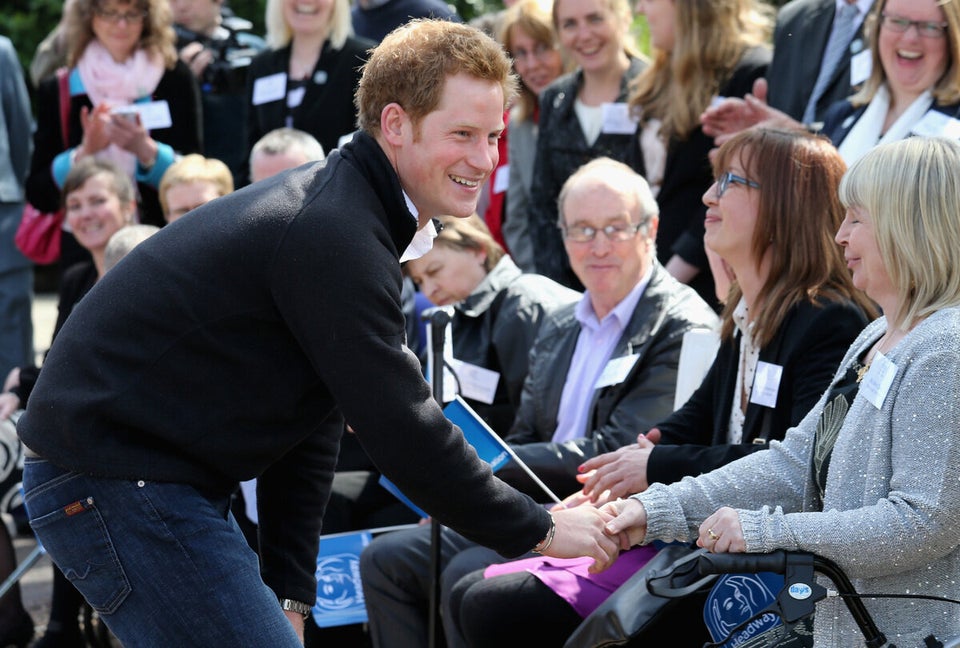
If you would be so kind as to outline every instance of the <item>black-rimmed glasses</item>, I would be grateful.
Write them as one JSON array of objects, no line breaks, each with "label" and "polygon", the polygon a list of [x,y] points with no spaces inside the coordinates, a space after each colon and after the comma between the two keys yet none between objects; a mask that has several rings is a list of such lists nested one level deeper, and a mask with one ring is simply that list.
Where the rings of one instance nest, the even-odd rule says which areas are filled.
[{"label": "black-rimmed glasses", "polygon": [[95,7],[94,12],[96,16],[112,24],[118,24],[122,19],[129,24],[136,24],[141,22],[147,17],[147,11],[141,10],[134,10],[123,12],[112,10],[106,10]]},{"label": "black-rimmed glasses", "polygon": [[729,171],[720,175],[717,181],[717,199],[721,198],[725,193],[732,183],[739,184],[753,188],[760,189],[760,184],[756,182],[735,174]]},{"label": "black-rimmed glasses", "polygon": [[882,25],[893,32],[900,33],[905,33],[912,27],[916,27],[918,34],[922,37],[933,39],[943,38],[948,27],[948,22],[911,20],[907,18],[882,12],[881,13]]}]

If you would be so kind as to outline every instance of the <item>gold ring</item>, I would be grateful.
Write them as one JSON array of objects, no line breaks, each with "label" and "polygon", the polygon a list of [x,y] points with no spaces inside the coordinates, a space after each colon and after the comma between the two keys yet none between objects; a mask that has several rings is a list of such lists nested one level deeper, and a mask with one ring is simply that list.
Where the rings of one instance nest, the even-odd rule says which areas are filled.
[{"label": "gold ring", "polygon": [[716,542],[719,538],[720,536],[714,532],[715,531],[711,528],[712,529],[708,529],[707,533],[710,538]]}]

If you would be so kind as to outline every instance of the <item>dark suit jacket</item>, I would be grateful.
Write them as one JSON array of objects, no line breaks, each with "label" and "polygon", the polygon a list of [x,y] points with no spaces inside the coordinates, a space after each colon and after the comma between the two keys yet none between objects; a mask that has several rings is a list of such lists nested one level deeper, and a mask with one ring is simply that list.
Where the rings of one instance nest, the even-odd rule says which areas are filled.
[{"label": "dark suit jacket", "polygon": [[[714,313],[692,290],[676,281],[660,266],[656,264],[650,282],[639,300],[629,323],[610,358],[639,354],[638,358],[623,382],[594,391],[586,436],[560,444],[551,442],[556,426],[561,397],[581,327],[575,316],[576,303],[561,307],[545,320],[530,355],[530,363],[514,425],[506,440],[516,452],[555,493],[563,497],[581,488],[575,479],[577,466],[588,458],[635,442],[637,434],[648,429],[672,410],[679,357],[683,335],[687,330],[713,328],[717,322]],[[511,461],[497,473],[500,478],[532,496],[543,498],[543,494]]]},{"label": "dark suit jacket", "polygon": [[[774,37],[774,51],[767,75],[769,84],[767,101],[772,106],[788,114],[795,119],[801,119],[819,73],[821,60],[829,37],[836,9],[835,0],[794,0],[782,7],[778,13]],[[816,118],[822,118],[826,110],[831,104],[852,94],[850,83],[850,60],[851,52],[849,47],[837,66],[830,83],[817,103]],[[862,23],[852,42],[863,48]]]},{"label": "dark suit jacket", "polygon": [[[658,258],[664,265],[675,253],[701,271],[690,285],[709,303],[716,304],[713,282],[703,246],[705,206],[701,197],[714,180],[708,154],[715,144],[698,126],[685,141],[674,139],[669,142],[663,180],[656,200],[660,209],[660,219],[656,242]],[[745,52],[727,80],[720,85],[720,96],[741,97],[752,90],[753,81],[765,74],[771,55],[767,48],[750,48]],[[640,174],[646,176],[646,168],[637,136],[631,149],[630,165]]]},{"label": "dark suit jacket", "polygon": [[[824,117],[823,134],[830,138],[835,147],[839,147],[847,135],[863,114],[867,108],[866,104],[856,108],[847,100],[841,100],[830,107]],[[960,120],[960,103],[948,105],[932,105],[930,109]]]},{"label": "dark suit jacket", "polygon": [[727,437],[739,362],[740,335],[722,343],[714,363],[703,382],[684,406],[658,425],[663,437],[650,456],[647,469],[648,481],[668,483],[709,471],[750,453],[767,447],[767,443],[758,440],[782,439],[788,429],[798,423],[814,405],[827,387],[848,347],[868,322],[859,308],[850,302],[821,302],[818,306],[805,301],[792,308],[771,342],[759,352],[759,360],[783,367],[775,409],[749,402],[746,412],[741,445],[728,444]]},{"label": "dark suit jacket", "polygon": [[[360,69],[366,60],[368,50],[376,44],[366,39],[348,37],[342,49],[336,50],[325,43],[315,69],[310,78],[301,104],[292,111],[293,127],[308,132],[320,142],[326,155],[336,148],[340,137],[356,130],[356,111],[353,101],[360,77]],[[252,105],[253,85],[257,79],[277,73],[287,73],[289,68],[290,45],[284,48],[262,52],[253,59],[248,74],[248,152],[261,137],[271,130],[286,126],[288,111],[285,95],[280,99],[256,106]],[[322,78],[325,73],[324,83],[315,83],[314,78]]]}]

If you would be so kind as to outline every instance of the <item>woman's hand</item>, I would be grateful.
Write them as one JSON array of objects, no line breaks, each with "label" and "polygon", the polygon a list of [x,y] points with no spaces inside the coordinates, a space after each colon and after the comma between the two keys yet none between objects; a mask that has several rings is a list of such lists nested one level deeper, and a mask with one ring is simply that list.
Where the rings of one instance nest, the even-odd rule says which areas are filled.
[{"label": "woman's hand", "polygon": [[14,367],[7,376],[3,385],[2,391],[6,392],[20,385],[20,367]]},{"label": "woman's hand", "polygon": [[111,142],[107,127],[111,120],[110,105],[100,104],[91,111],[85,106],[81,108],[80,119],[83,132],[83,137],[80,145],[76,150],[76,155],[78,159],[88,155],[92,155],[106,148]]},{"label": "woman's hand", "polygon": [[647,465],[650,454],[660,438],[660,430],[654,427],[646,434],[640,434],[635,445],[624,446],[613,452],[602,454],[587,460],[579,467],[580,473],[575,477],[583,486],[582,491],[584,496],[597,505],[601,505],[617,498],[644,491],[648,488]]},{"label": "woman's hand", "polygon": [[595,562],[590,568],[590,573],[598,573],[611,565],[619,554],[618,544],[615,538],[610,537],[605,531],[605,525],[612,517],[591,506],[581,506],[573,508],[554,511],[552,515],[556,527],[553,539],[543,554],[557,558],[592,557]]},{"label": "woman's hand", "polygon": [[745,542],[739,515],[735,509],[728,507],[722,507],[704,521],[699,528],[699,534],[697,545],[715,553],[741,553],[746,551]]},{"label": "woman's hand", "polygon": [[125,116],[112,114],[106,128],[110,142],[134,154],[137,158],[141,165],[148,168],[152,166],[156,159],[158,148],[157,144],[150,136],[148,131],[143,126],[138,115],[133,120]]},{"label": "woman's hand", "polygon": [[606,504],[599,510],[613,518],[606,525],[606,532],[611,536],[617,538],[621,550],[627,550],[633,546],[641,543],[645,539],[647,518],[644,506],[637,499],[620,499]]},{"label": "woman's hand", "polygon": [[20,409],[20,398],[15,394],[11,392],[5,392],[0,395],[0,420],[7,420],[15,412]]}]

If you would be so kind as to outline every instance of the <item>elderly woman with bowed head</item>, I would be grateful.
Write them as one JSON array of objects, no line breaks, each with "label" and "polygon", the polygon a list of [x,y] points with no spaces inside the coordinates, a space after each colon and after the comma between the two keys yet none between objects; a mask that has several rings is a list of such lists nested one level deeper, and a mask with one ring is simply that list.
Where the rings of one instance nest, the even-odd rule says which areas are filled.
[{"label": "elderly woman with bowed head", "polygon": [[[858,591],[888,594],[923,594],[960,599],[960,406],[960,275],[955,271],[960,263],[960,144],[948,139],[915,137],[876,147],[851,166],[840,186],[840,197],[848,211],[836,235],[856,285],[880,305],[885,315],[868,326],[852,344],[825,393],[806,417],[780,443],[711,472],[670,485],[655,484],[645,492],[604,506],[606,512],[618,516],[607,524],[608,533],[619,534],[622,548],[655,540],[693,540],[714,552],[766,552],[778,549],[806,551],[832,559],[844,569]],[[960,617],[952,603],[867,598],[864,603],[890,641],[901,646],[918,646],[930,633],[942,638],[960,634]],[[815,619],[815,646],[847,647],[863,642],[856,625],[839,598],[820,602]]]}]

